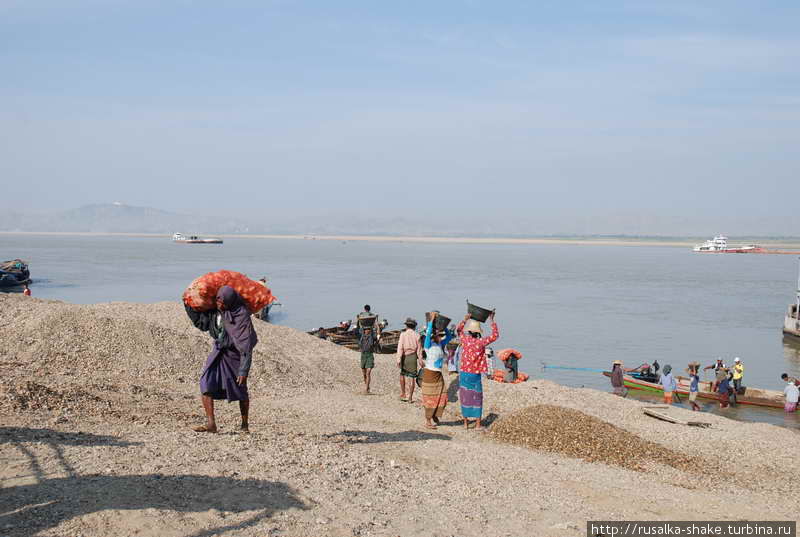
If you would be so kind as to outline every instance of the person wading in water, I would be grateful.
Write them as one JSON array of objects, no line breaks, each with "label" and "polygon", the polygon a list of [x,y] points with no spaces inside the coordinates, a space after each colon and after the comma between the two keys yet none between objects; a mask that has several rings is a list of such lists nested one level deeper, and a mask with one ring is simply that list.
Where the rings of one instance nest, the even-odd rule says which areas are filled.
[{"label": "person wading in water", "polygon": [[253,350],[258,341],[248,310],[241,296],[232,287],[226,286],[219,289],[216,298],[217,311],[212,316],[209,332],[214,340],[214,347],[207,360],[200,379],[201,397],[207,420],[206,424],[195,428],[196,432],[217,433],[217,428],[214,412],[214,399],[226,399],[230,402],[238,400],[241,416],[241,431],[249,432],[249,395],[247,385]]}]

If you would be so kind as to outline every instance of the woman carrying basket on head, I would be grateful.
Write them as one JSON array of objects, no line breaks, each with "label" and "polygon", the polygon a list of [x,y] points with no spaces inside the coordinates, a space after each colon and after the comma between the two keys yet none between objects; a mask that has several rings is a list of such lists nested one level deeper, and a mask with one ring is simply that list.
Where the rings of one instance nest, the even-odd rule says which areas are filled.
[{"label": "woman carrying basket on head", "polygon": [[433,311],[427,325],[424,346],[426,356],[425,363],[422,373],[421,385],[423,405],[425,411],[426,427],[430,429],[436,429],[447,403],[447,394],[442,371],[445,356],[444,351],[448,343],[454,334],[446,328],[444,337],[440,337],[439,330],[435,327],[438,312]]},{"label": "woman carrying basket on head", "polygon": [[471,315],[467,314],[464,319],[457,325],[456,331],[459,337],[462,349],[459,377],[459,394],[464,422],[464,427],[468,429],[469,419],[476,419],[476,430],[482,430],[481,420],[483,404],[482,375],[488,371],[485,353],[485,348],[499,338],[499,332],[495,319],[495,315],[493,311],[489,316],[492,328],[492,333],[489,337],[483,338],[479,321],[471,319]]}]

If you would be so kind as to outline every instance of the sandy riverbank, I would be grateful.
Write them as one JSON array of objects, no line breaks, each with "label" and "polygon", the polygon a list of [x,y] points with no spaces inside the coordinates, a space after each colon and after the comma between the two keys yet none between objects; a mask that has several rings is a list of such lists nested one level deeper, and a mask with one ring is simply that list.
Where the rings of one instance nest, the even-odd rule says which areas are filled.
[{"label": "sandy riverbank", "polygon": [[[189,427],[202,422],[196,382],[211,341],[193,327],[178,303],[73,305],[13,295],[0,295],[0,484],[0,534],[12,536],[47,535],[107,535],[460,536],[585,535],[585,520],[719,519],[796,520],[800,501],[794,491],[800,475],[795,432],[766,424],[733,422],[721,416],[701,415],[713,427],[702,429],[664,423],[641,415],[642,403],[591,390],[567,388],[541,379],[519,385],[486,384],[486,412],[493,418],[495,431],[484,435],[458,427],[458,403],[448,405],[444,425],[434,432],[423,428],[422,407],[397,401],[397,374],[391,356],[377,356],[373,396],[362,396],[357,354],[294,330],[256,322],[260,340],[251,377],[252,435],[236,434],[236,405],[219,405],[220,435],[189,433]],[[548,435],[547,452],[503,441],[527,435]],[[685,410],[674,409],[674,415],[698,417]],[[531,405],[549,419],[536,420]],[[559,439],[570,440],[570,449],[559,447]]]}]

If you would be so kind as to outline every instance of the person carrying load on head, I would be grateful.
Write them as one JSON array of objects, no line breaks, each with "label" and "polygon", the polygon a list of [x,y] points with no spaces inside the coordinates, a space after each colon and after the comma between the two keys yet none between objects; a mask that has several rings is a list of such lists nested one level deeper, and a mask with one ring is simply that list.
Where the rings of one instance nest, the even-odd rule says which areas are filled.
[{"label": "person carrying load on head", "polygon": [[422,398],[426,421],[426,427],[430,429],[436,429],[447,403],[447,394],[442,371],[445,359],[445,350],[448,343],[454,336],[453,332],[446,328],[442,334],[436,327],[436,318],[440,312],[433,311],[427,324],[424,343],[425,357],[421,382]]},{"label": "person carrying load on head", "polygon": [[415,329],[417,324],[415,319],[408,317],[405,322],[406,329],[400,334],[397,347],[396,358],[397,366],[400,370],[400,401],[413,403],[413,395],[416,384],[416,379],[418,372],[418,368],[424,366],[422,359],[422,347]]},{"label": "person carrying load on head", "polygon": [[378,343],[377,334],[377,327],[373,325],[371,326],[365,326],[359,329],[359,348],[361,352],[361,366],[362,374],[365,385],[365,394],[370,394],[370,390],[371,372],[374,367],[374,351]]},{"label": "person carrying load on head", "polygon": [[612,363],[612,369],[610,379],[614,394],[624,397],[627,395],[627,389],[624,384],[624,375],[623,362],[619,360],[614,360]]},{"label": "person carrying load on head", "polygon": [[[241,415],[241,431],[249,432],[249,396],[247,382],[252,360],[252,354],[258,339],[252,324],[250,313],[241,296],[231,286],[223,286],[217,292],[216,311],[211,311],[206,328],[214,339],[214,346],[206,361],[200,380],[201,398],[207,419],[206,424],[195,428],[196,432],[217,433],[214,410],[214,400],[226,398],[229,402],[238,401]],[[198,328],[203,328],[192,318]]]},{"label": "person carrying load on head", "polygon": [[479,322],[471,318],[469,313],[457,326],[456,331],[460,339],[462,350],[459,378],[459,396],[465,428],[468,428],[470,419],[476,419],[476,430],[482,430],[481,420],[483,404],[482,375],[488,371],[487,361],[485,351],[486,347],[498,339],[499,332],[493,311],[488,317],[491,321],[492,331],[490,336],[483,338]]},{"label": "person carrying load on head", "polygon": [[677,388],[677,384],[671,372],[671,365],[665,365],[663,368],[663,373],[660,378],[660,383],[662,386],[664,394],[664,400],[665,404],[672,404],[673,400],[673,394]]},{"label": "person carrying load on head", "polygon": [[[516,383],[520,378],[518,363],[522,356],[520,352],[514,349],[504,349],[498,352],[498,356],[505,366],[506,371],[502,373],[502,381],[508,383]],[[494,378],[496,379],[500,378],[500,371],[495,373]]]},{"label": "person carrying load on head", "polygon": [[689,375],[690,381],[689,401],[693,411],[699,411],[700,408],[696,401],[699,389],[699,376],[698,372],[700,364],[699,362],[691,362],[686,370],[687,374]]}]

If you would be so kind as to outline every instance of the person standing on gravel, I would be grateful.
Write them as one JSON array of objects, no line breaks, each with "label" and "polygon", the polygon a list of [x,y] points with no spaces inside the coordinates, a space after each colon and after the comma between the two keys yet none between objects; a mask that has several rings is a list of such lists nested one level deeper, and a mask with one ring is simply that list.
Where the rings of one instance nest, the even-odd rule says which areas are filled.
[{"label": "person standing on gravel", "polygon": [[672,404],[673,400],[673,394],[677,388],[677,384],[674,377],[671,372],[671,365],[665,365],[660,380],[664,395],[664,404]]},{"label": "person standing on gravel", "polygon": [[462,349],[461,363],[459,375],[459,394],[464,422],[464,427],[468,428],[470,419],[476,419],[476,430],[482,430],[481,422],[483,403],[482,376],[488,369],[485,348],[499,338],[499,332],[495,319],[494,311],[490,315],[492,329],[492,335],[483,339],[479,322],[473,320],[469,314],[457,325],[456,331],[459,337]]},{"label": "person standing on gravel", "polygon": [[219,289],[216,298],[217,312],[212,317],[212,326],[209,331],[214,339],[214,347],[207,360],[200,379],[201,397],[207,420],[206,424],[195,428],[196,432],[217,433],[214,410],[214,400],[226,399],[230,402],[238,400],[241,416],[241,431],[249,432],[249,397],[247,382],[254,348],[258,341],[249,312],[241,296],[232,287],[224,286]]},{"label": "person standing on gravel", "polygon": [[374,350],[377,345],[376,326],[366,326],[359,328],[359,348],[361,352],[361,366],[362,374],[365,385],[365,394],[370,395],[370,390],[371,372],[374,367]]},{"label": "person standing on gravel", "polygon": [[398,369],[400,367],[400,400],[404,402],[413,402],[413,395],[416,384],[416,379],[419,367],[423,367],[422,356],[422,348],[420,344],[419,338],[415,330],[417,324],[415,320],[409,317],[405,322],[406,330],[402,332],[399,338],[398,343],[396,356]]},{"label": "person standing on gravel", "polygon": [[453,336],[452,332],[445,330],[445,335],[442,339],[434,325],[438,312],[431,312],[431,317],[427,324],[424,346],[426,355],[421,382],[422,398],[425,411],[426,427],[430,429],[436,429],[447,403],[447,394],[442,370],[445,357],[444,350],[447,344]]}]

